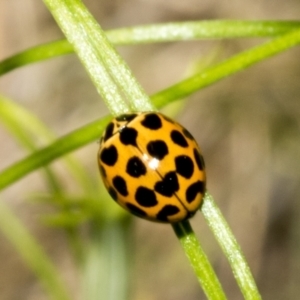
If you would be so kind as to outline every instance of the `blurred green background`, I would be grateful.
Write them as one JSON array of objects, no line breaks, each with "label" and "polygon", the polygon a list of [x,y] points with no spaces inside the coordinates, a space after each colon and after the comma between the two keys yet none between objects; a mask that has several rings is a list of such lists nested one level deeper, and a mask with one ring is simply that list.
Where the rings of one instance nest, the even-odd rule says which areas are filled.
[{"label": "blurred green background", "polygon": [[[300,270],[300,100],[300,48],[295,48],[214,85],[192,96],[177,116],[178,120],[191,131],[201,146],[207,166],[208,188],[222,210],[245,254],[264,299],[298,299]],[[0,93],[14,100],[36,114],[60,136],[106,114],[107,110],[75,55],[70,55],[20,69],[0,78]],[[85,2],[104,29],[163,22],[214,19],[270,20],[299,20],[300,2],[295,0],[282,1],[274,0],[217,1],[177,0],[86,0]],[[132,225],[131,252],[130,292],[132,300],[181,299],[205,299],[194,274],[170,226],[151,223],[135,218]],[[202,68],[264,41],[257,39],[239,39],[228,41],[200,41],[124,47],[118,49],[148,93],[152,94],[182,79],[198,64]],[[40,215],[51,209],[41,205],[34,205],[28,201],[31,195],[45,191],[44,181],[39,172],[34,172],[4,191],[1,196],[14,210],[40,242],[58,267],[75,299],[80,299],[79,285],[80,275],[74,264],[63,231],[42,225]],[[0,1],[0,59],[39,44],[64,37],[41,1],[33,0]],[[34,276],[23,263],[16,252],[4,237],[0,234],[0,300],[25,299],[47,299]],[[199,212],[191,222],[218,274],[229,299],[242,299],[225,259],[203,220]],[[1,125],[0,130],[0,170],[25,156],[25,152]],[[77,159],[83,163],[93,177],[99,177],[96,156],[98,145],[96,141],[75,153]],[[77,191],[60,162],[54,162],[54,167],[66,190]]]}]

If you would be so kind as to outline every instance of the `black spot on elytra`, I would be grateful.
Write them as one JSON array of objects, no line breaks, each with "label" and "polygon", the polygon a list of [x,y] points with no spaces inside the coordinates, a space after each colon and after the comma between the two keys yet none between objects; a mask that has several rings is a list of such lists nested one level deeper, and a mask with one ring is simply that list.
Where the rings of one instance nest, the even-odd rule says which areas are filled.
[{"label": "black spot on elytra", "polygon": [[113,183],[114,188],[123,196],[127,196],[128,194],[127,186],[125,180],[120,176],[115,176],[112,181]]},{"label": "black spot on elytra", "polygon": [[140,217],[144,217],[147,216],[147,213],[138,207],[130,203],[127,203],[125,204],[129,211],[133,214]]},{"label": "black spot on elytra", "polygon": [[171,205],[165,205],[156,216],[156,217],[159,221],[168,222],[168,217],[177,214],[179,212],[179,208],[177,206]]},{"label": "black spot on elytra", "polygon": [[194,138],[190,132],[185,128],[184,127],[182,131],[185,136],[191,140],[194,140]]},{"label": "black spot on elytra", "polygon": [[198,168],[200,171],[204,170],[205,166],[203,157],[202,156],[197,149],[194,148],[194,157],[197,164]]},{"label": "black spot on elytra", "polygon": [[156,141],[152,141],[147,144],[147,150],[149,154],[153,157],[159,159],[157,160],[162,160],[168,153],[168,148],[165,142],[161,140],[154,140]]},{"label": "black spot on elytra", "polygon": [[106,128],[105,134],[104,135],[103,140],[106,141],[113,135],[114,125],[115,124],[111,122],[111,124],[110,122]]},{"label": "black spot on elytra", "polygon": [[137,115],[138,114],[123,114],[117,117],[116,118],[117,121],[124,122],[129,122],[133,120]]},{"label": "black spot on elytra", "polygon": [[116,201],[118,200],[117,193],[111,186],[108,190],[108,192],[112,198]]},{"label": "black spot on elytra", "polygon": [[139,205],[143,206],[144,207],[152,207],[158,204],[158,202],[156,198],[155,192],[152,190],[142,186],[140,186],[137,190],[135,194],[135,199]]},{"label": "black spot on elytra", "polygon": [[146,168],[144,164],[140,158],[136,156],[134,156],[128,160],[126,168],[126,172],[131,176],[137,178],[141,176],[146,174]]},{"label": "black spot on elytra", "polygon": [[171,138],[174,143],[180,146],[185,148],[188,147],[188,144],[186,140],[181,132],[177,130],[173,130],[171,133]]},{"label": "black spot on elytra", "polygon": [[122,144],[126,145],[130,145],[137,146],[136,140],[138,133],[136,129],[128,127],[124,127],[121,131],[120,129],[120,140]]},{"label": "black spot on elytra", "polygon": [[164,177],[162,181],[158,181],[155,185],[154,190],[155,188],[155,191],[162,195],[167,197],[171,197],[175,192],[179,190],[178,178],[175,172],[168,172]]},{"label": "black spot on elytra", "polygon": [[105,164],[109,166],[114,166],[118,159],[118,153],[116,147],[113,145],[109,146],[111,147],[105,148],[103,149],[100,154],[100,160]]},{"label": "black spot on elytra", "polygon": [[153,113],[145,115],[145,117],[143,121],[141,121],[141,124],[145,127],[152,130],[156,130],[162,127],[162,123],[161,120],[157,114]]},{"label": "black spot on elytra", "polygon": [[204,194],[205,187],[204,182],[200,181],[197,181],[189,186],[186,191],[186,199],[188,203],[190,203],[194,201],[198,193],[203,194]]},{"label": "black spot on elytra", "polygon": [[193,175],[194,169],[194,164],[192,160],[189,156],[183,155],[175,157],[176,172],[185,178],[188,179]]}]

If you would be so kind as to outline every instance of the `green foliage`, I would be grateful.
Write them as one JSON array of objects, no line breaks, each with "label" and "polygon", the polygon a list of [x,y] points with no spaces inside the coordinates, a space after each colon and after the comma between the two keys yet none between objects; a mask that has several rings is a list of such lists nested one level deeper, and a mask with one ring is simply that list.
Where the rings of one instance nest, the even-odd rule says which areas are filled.
[{"label": "green foliage", "polygon": [[[25,65],[74,52],[77,54],[100,94],[106,103],[112,115],[116,115],[130,111],[145,111],[154,110],[172,102],[181,99],[214,83],[295,46],[300,43],[300,22],[253,21],[206,21],[148,25],[109,31],[107,36],[81,2],[74,0],[43,0],[65,35],[68,41],[58,41],[30,49],[0,62],[0,75]],[[82,271],[86,299],[97,299],[100,286],[103,299],[125,299],[128,285],[126,280],[128,272],[126,241],[129,235],[129,218],[108,205],[102,203],[99,209],[99,199],[106,204],[106,196],[87,174],[82,165],[70,157],[63,156],[97,139],[111,118],[110,116],[97,120],[58,139],[36,116],[1,96],[0,101],[0,119],[16,140],[32,153],[0,172],[0,190],[6,188],[33,171],[43,167],[52,194],[43,198],[58,208],[58,213],[45,218],[48,223],[65,229],[79,266]],[[273,38],[262,44],[235,55],[154,95],[150,99],[136,80],[126,64],[117,53],[111,43],[121,45],[135,45],[139,44],[204,39],[238,38],[239,37],[266,37]],[[54,299],[69,299],[57,271],[41,248],[8,207],[1,203],[0,212],[0,227],[42,283],[50,296]],[[202,209],[203,214],[230,264],[245,299],[260,299],[259,293],[239,246],[211,196],[207,192]],[[175,231],[202,287],[208,299],[226,299],[220,283],[189,224],[185,223],[172,225]],[[67,194],[61,186],[49,164],[62,156],[69,172],[80,188],[82,194],[76,197]],[[90,222],[92,228],[88,246],[84,247],[85,242],[79,238],[78,229],[82,222]],[[111,282],[105,282],[105,278],[111,278]],[[40,138],[36,144],[36,137]],[[47,145],[40,148],[40,144]]]}]

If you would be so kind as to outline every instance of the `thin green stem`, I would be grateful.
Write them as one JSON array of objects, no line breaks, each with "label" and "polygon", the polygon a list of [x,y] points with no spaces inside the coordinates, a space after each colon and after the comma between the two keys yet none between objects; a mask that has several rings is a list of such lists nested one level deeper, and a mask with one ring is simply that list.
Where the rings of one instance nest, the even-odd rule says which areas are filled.
[{"label": "thin green stem", "polygon": [[[138,26],[133,27],[110,30],[106,32],[107,37],[112,44],[117,45],[135,45],[164,42],[177,41],[216,39],[263,37],[274,37],[286,33],[291,30],[299,28],[300,21],[245,21],[223,20],[221,21],[201,21],[179,22]],[[36,62],[75,52],[73,48],[67,40],[61,40],[34,47],[12,56],[0,62],[0,75],[4,74],[19,67]]]},{"label": "thin green stem", "polygon": [[120,45],[140,44],[164,42],[194,40],[217,39],[239,38],[260,37],[274,37],[288,32],[289,31],[300,28],[300,21],[250,21],[228,20],[211,20],[209,21],[200,21],[174,22],[162,24],[145,25],[126,28],[123,28],[107,31],[108,37],[113,44]]},{"label": "thin green stem", "polygon": [[224,293],[221,285],[204,251],[203,251],[199,241],[195,235],[188,221],[183,221],[183,222],[172,224],[174,230],[188,258],[205,293],[208,299],[227,299]]},{"label": "thin green stem", "polygon": [[210,228],[214,234],[220,246],[229,262],[237,282],[246,300],[262,300],[258,290],[251,272],[238,243],[237,242],[226,221],[214,201],[212,196],[207,192],[205,195],[203,203],[201,210]]},{"label": "thin green stem", "polygon": [[74,53],[73,47],[71,45],[67,40],[60,40],[41,45],[30,48],[5,59],[0,62],[0,75],[7,73],[17,68],[52,58],[67,54]]},{"label": "thin green stem", "polygon": [[118,115],[122,112],[129,112],[129,108],[124,100],[118,87],[112,78],[103,61],[101,50],[101,45],[100,45],[94,41],[94,34],[88,26],[89,20],[87,15],[87,19],[79,14],[76,10],[76,7],[81,7],[81,1],[76,1],[72,5],[66,0],[44,0],[45,3],[68,40],[74,49],[95,85],[99,93],[103,98],[109,109],[113,115]]},{"label": "thin green stem", "polygon": [[[131,110],[123,100],[122,93],[126,96],[130,103],[131,109],[141,111],[155,109],[146,94],[133,77],[128,67],[110,45],[103,31],[80,1],[72,0],[44,0],[81,59],[100,93],[114,116]],[[227,25],[221,22],[204,22],[200,25],[191,23],[169,24],[157,32],[159,25],[147,26],[119,31],[112,31],[111,36],[121,34],[118,39],[120,44],[128,43],[129,38],[126,33],[130,35],[135,42],[171,41],[181,39],[210,38],[222,38],[230,36],[238,37],[243,35],[262,36],[268,32],[269,36],[274,36],[300,25],[295,22],[287,23],[285,29],[275,24],[260,24],[255,29],[248,24],[244,23],[244,32],[238,31],[243,22],[238,23],[233,21],[228,21]],[[262,45],[239,54],[216,66],[207,70],[160,93],[154,97],[154,102],[160,106],[174,100],[184,97],[219,80],[300,43],[300,30],[297,29]],[[95,138],[95,128],[100,133],[107,122],[108,117],[76,131],[58,140],[51,145],[37,152],[0,173],[0,190],[33,170],[50,162],[56,158],[89,142]],[[220,212],[215,206],[210,195],[206,194],[202,210],[204,215],[217,238],[230,263],[238,283],[246,299],[261,299],[249,268],[246,263],[237,243],[230,231]],[[185,251],[206,294],[209,299],[226,299],[222,288],[188,222],[184,222],[172,225]],[[59,284],[50,271],[48,280],[53,293],[57,293],[59,299],[68,299],[59,289]],[[39,273],[52,269],[46,265],[46,269],[40,268],[32,257],[25,253],[25,257]],[[6,221],[4,213],[11,217],[8,210],[4,207],[0,214],[1,225],[5,230]],[[42,253],[33,247],[34,254],[39,258],[44,259]],[[19,225],[15,223],[11,225],[17,232],[21,232],[24,237]],[[32,246],[32,241],[27,237],[26,243]],[[20,248],[20,244],[16,239],[12,241]],[[65,43],[65,51],[71,51]],[[13,239],[19,235],[13,235]],[[149,34],[145,35],[147,29]]]},{"label": "thin green stem", "polygon": [[[126,63],[116,51],[107,38],[106,34],[84,5],[76,0],[67,0],[69,4],[70,10],[74,15],[78,15],[82,22],[87,25],[87,29],[93,36],[93,41],[98,47],[101,54],[101,58],[107,69],[128,100],[133,111],[151,111],[157,109],[152,104],[149,97],[134,76]],[[121,113],[126,113],[126,111],[122,111]]]},{"label": "thin green stem", "polygon": [[[3,123],[10,132],[14,138],[26,148],[31,151],[37,151],[41,144],[48,144],[56,140],[56,136],[38,117],[15,102],[0,95],[0,122]],[[94,188],[90,177],[84,169],[80,162],[73,157],[69,156],[64,158],[65,166],[77,181],[87,195],[95,195]],[[49,169],[45,168],[48,178],[50,186],[59,193],[60,187],[59,180],[55,178],[55,174]]]},{"label": "thin green stem", "polygon": [[300,44],[300,30],[299,29],[287,33],[279,37],[260,45],[240,53],[206,70],[179,83],[156,94],[151,98],[155,105],[163,106],[167,104],[171,101],[186,97],[193,93],[206,87],[220,80],[247,68],[259,62]]},{"label": "thin green stem", "polygon": [[69,41],[73,46],[77,54],[82,62],[108,107],[113,115],[119,115],[130,111],[129,107],[123,99],[122,94],[126,96],[130,103],[131,109],[141,111],[150,110],[154,109],[147,95],[136,80],[127,65],[115,50],[108,40],[105,33],[97,22],[83,4],[82,2],[75,0],[43,0],[46,4]]},{"label": "thin green stem", "polygon": [[8,186],[12,183],[23,177],[26,174],[30,173],[38,168],[46,165],[55,159],[80,147],[92,141],[97,137],[100,137],[100,134],[103,130],[107,124],[111,117],[106,117],[101,120],[93,122],[81,128],[76,130],[65,136],[58,139],[50,145],[26,157],[0,173],[0,190]]},{"label": "thin green stem", "polygon": [[[151,97],[157,108],[161,107],[173,101],[180,99],[197,91],[221,79],[253,65],[267,58],[283,51],[300,43],[300,29],[282,36],[264,44],[236,55],[224,62],[218,65],[169,88],[156,94]],[[0,173],[0,190],[6,187],[25,175],[38,168],[69,152],[78,148],[96,139],[101,133],[110,118],[107,117],[101,121],[92,122],[84,127],[74,131],[58,140],[53,144],[16,163]]]},{"label": "thin green stem", "polygon": [[[13,137],[25,148],[31,152],[37,151],[37,140],[46,139],[47,135],[46,131],[42,130],[39,122],[28,112],[23,109],[16,103],[5,98],[0,95],[0,122],[4,124],[4,125]],[[53,192],[58,193],[61,191],[61,185],[59,181],[54,174],[50,168],[46,167],[43,170],[49,186]],[[53,141],[54,139],[49,138],[48,143]],[[34,130],[37,136],[34,136],[33,132]]]}]

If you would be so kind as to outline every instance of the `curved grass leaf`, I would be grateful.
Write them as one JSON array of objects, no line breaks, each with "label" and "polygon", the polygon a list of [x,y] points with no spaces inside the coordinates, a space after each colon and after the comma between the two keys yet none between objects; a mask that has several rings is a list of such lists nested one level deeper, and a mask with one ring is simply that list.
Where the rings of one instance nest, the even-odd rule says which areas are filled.
[{"label": "curved grass leaf", "polygon": [[300,30],[299,29],[287,33],[263,44],[242,52],[216,65],[211,67],[206,70],[195,75],[156,94],[152,98],[154,104],[160,107],[180,98],[186,97],[193,93],[221,80],[229,76],[245,69],[255,64],[300,44]]},{"label": "curved grass leaf", "polygon": [[[150,110],[144,107],[149,106],[152,111],[152,106],[142,90],[140,90],[133,77],[122,60],[118,61],[118,57],[114,52],[107,42],[104,35],[81,3],[74,0],[57,1],[51,0],[45,0],[58,22],[63,28],[68,38],[72,42],[81,59],[86,67],[98,89],[107,102],[113,114],[123,113],[129,110],[122,101],[122,97],[117,88],[111,80],[110,76],[116,81],[124,94],[129,98],[132,107],[138,110]],[[174,100],[180,97],[179,95],[185,96],[216,81],[255,63],[267,57],[275,54],[299,43],[299,32],[296,31],[283,37],[272,41],[268,44],[262,45],[266,48],[255,48],[250,54],[250,60],[247,56],[248,52],[227,61],[217,67],[210,69],[210,73],[206,73],[189,79],[179,84],[174,88],[156,96],[156,101],[163,106],[165,99],[164,95],[174,97],[168,100]],[[50,146],[39,151],[35,155],[16,164],[11,168],[9,168],[0,174],[0,189],[1,187],[1,179],[7,177],[8,179],[2,188],[16,180],[14,172],[21,176],[33,170],[40,164],[44,164],[49,162],[59,155],[79,145],[84,141],[86,142],[86,136],[78,142],[75,137],[74,132],[64,138],[60,139],[58,144],[55,143]],[[210,299],[226,299],[219,284],[219,289],[221,293],[210,288],[205,290]],[[94,51],[99,42],[104,44],[104,52],[107,51],[107,55],[101,56],[101,53]],[[88,139],[93,135],[89,129],[85,126],[85,130],[89,135]],[[82,27],[76,27],[79,23],[88,25],[81,31]],[[118,75],[118,69],[122,70],[122,67],[126,67],[121,72],[121,76]],[[188,237],[188,232],[182,231],[183,236]],[[63,144],[67,141],[70,142],[72,146]],[[113,90],[105,90],[103,87],[113,88]],[[115,92],[117,99],[111,97]],[[104,66],[101,65],[101,59],[104,60]],[[93,45],[93,37],[97,42]],[[100,70],[97,65],[101,66]],[[87,40],[83,39],[87,36]],[[91,55],[93,59],[89,59]],[[276,48],[275,51],[272,46]],[[56,149],[60,147],[63,149]]]},{"label": "curved grass leaf", "polygon": [[188,221],[183,221],[179,223],[172,224],[174,230],[177,236],[180,241],[185,252],[193,268],[202,287],[208,299],[219,300],[223,300],[227,299],[222,289],[222,287],[212,268],[212,267],[207,257],[193,231]]},{"label": "curved grass leaf", "polygon": [[[85,7],[82,2],[73,0],[67,0],[63,1],[59,0],[43,0],[68,40],[73,46],[78,56],[110,111],[115,116],[128,112],[132,109],[137,110],[152,110],[153,108],[148,96],[132,74],[129,68],[107,39],[106,35],[97,22]],[[124,99],[125,97],[131,104],[131,109]]]},{"label": "curved grass leaf", "polygon": [[42,149],[30,155],[26,158],[16,163],[12,166],[1,172],[0,177],[0,190],[11,184],[13,182],[21,178],[25,175],[35,170],[40,167],[45,166],[57,158],[66,154],[94,140],[98,137],[99,138],[100,134],[111,118],[112,117],[106,117],[101,120],[93,122],[65,136],[60,138],[53,143],[49,146]]},{"label": "curved grass leaf", "polygon": [[[250,66],[276,54],[280,53],[300,43],[300,29],[281,36],[262,45],[238,54],[219,64],[184,81],[156,94],[151,97],[154,103],[158,108],[163,106],[168,103],[187,96],[221,79],[245,69]],[[14,164],[0,173],[0,190],[8,186],[29,173],[78,148],[97,139],[101,134],[111,117],[105,117],[104,119],[93,122],[62,137],[52,144],[40,150],[20,161]]]},{"label": "curved grass leaf", "polygon": [[[223,20],[219,21],[200,21],[178,22],[138,26],[133,27],[110,30],[106,32],[107,37],[112,44],[117,45],[136,45],[163,42],[195,40],[216,39],[247,38],[258,37],[262,38],[273,37],[286,33],[291,30],[296,29],[300,27],[300,21],[244,21]],[[0,62],[0,76],[15,69],[23,66],[74,52],[72,45],[66,40],[61,40],[34,47],[12,56]]]},{"label": "curved grass leaf", "polygon": [[245,300],[260,300],[261,298],[254,280],[249,267],[242,252],[240,247],[237,242],[228,225],[214,201],[212,196],[207,192],[204,197],[203,204],[201,208],[201,211],[220,246],[232,269],[233,273],[243,295]]},{"label": "curved grass leaf", "polygon": [[[30,151],[35,151],[39,148],[41,144],[48,144],[52,142],[56,139],[55,134],[43,124],[44,123],[32,113],[22,107],[18,104],[0,95],[0,120],[15,138],[21,144]],[[94,191],[95,189],[91,179],[86,172],[81,164],[77,160],[70,156],[64,158],[65,166],[77,181],[87,195],[95,195]],[[51,170],[47,167],[46,173],[50,186],[58,192],[60,184]]]}]

